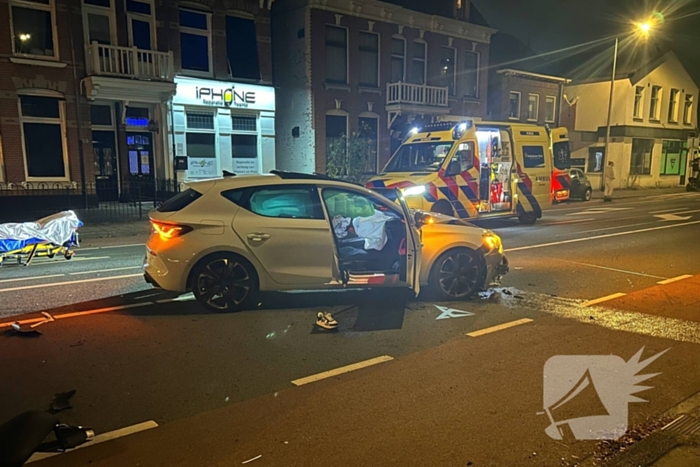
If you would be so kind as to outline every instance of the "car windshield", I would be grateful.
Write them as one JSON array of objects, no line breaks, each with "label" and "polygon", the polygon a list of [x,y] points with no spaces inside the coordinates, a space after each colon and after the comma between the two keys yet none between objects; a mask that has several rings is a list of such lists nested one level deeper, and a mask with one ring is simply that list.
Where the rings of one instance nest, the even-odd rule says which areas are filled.
[{"label": "car windshield", "polygon": [[403,144],[397,151],[387,165],[384,171],[385,173],[427,171],[434,172],[439,170],[454,144],[453,142],[434,142],[432,143],[423,143]]}]

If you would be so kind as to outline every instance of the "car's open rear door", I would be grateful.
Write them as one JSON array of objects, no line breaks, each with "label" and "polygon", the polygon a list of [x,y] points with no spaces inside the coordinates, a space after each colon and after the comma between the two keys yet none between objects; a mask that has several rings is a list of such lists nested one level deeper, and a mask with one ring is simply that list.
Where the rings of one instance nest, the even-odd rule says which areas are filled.
[{"label": "car's open rear door", "polygon": [[406,229],[406,281],[417,296],[420,292],[420,282],[421,252],[422,248],[420,231],[416,223],[415,217],[409,209],[407,204],[401,192],[397,188],[397,200],[402,208],[406,221],[405,225]]}]

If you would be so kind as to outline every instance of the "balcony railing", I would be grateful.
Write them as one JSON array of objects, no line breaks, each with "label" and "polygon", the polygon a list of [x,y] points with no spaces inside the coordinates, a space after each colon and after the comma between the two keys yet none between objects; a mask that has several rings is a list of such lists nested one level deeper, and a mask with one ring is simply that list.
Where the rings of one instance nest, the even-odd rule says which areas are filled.
[{"label": "balcony railing", "polygon": [[397,83],[387,83],[387,105],[407,104],[412,105],[419,105],[439,107],[448,107],[448,87],[440,87],[412,84],[399,82]]},{"label": "balcony railing", "polygon": [[174,81],[173,58],[172,52],[161,52],[139,49],[132,47],[123,47],[94,43],[86,45],[87,75],[94,75],[149,80],[166,81],[170,82]]}]

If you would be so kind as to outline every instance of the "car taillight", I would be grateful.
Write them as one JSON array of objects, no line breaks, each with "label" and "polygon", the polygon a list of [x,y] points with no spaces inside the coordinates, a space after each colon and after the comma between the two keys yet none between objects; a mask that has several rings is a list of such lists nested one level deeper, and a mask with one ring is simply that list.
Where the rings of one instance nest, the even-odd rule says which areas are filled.
[{"label": "car taillight", "polygon": [[181,236],[194,229],[190,226],[173,223],[151,220],[151,222],[153,229],[159,236],[163,240],[168,240],[177,237]]}]

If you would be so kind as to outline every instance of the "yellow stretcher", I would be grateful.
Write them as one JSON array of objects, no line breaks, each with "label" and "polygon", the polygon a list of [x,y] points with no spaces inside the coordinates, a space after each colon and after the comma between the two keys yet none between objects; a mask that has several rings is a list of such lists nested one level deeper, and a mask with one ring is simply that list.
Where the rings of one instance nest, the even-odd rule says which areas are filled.
[{"label": "yellow stretcher", "polygon": [[70,260],[74,255],[74,251],[70,247],[62,245],[58,245],[47,243],[37,243],[20,249],[0,253],[0,267],[4,264],[5,260],[16,260],[18,265],[28,266],[35,257],[42,257],[53,258],[57,255],[63,255],[66,260]]}]

